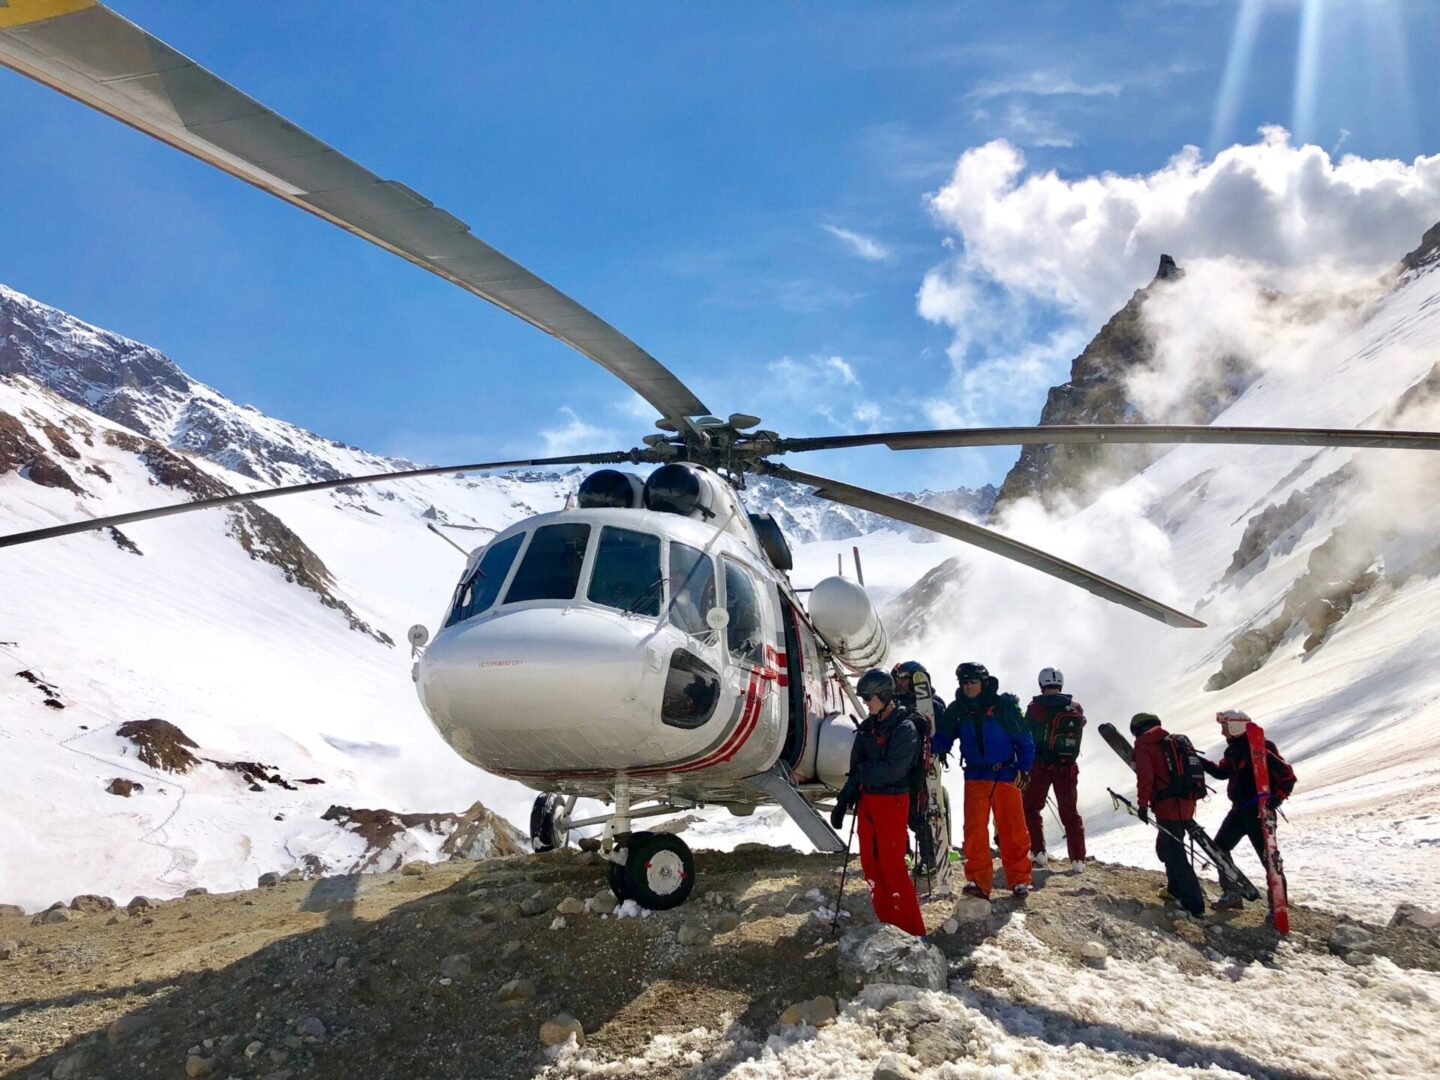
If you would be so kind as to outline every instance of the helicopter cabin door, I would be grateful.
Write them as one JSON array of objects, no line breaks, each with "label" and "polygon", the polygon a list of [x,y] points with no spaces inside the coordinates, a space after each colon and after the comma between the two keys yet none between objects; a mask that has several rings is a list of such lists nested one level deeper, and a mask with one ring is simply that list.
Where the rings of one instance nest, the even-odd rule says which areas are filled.
[{"label": "helicopter cabin door", "polygon": [[759,695],[759,709],[756,736],[763,745],[762,730],[767,730],[778,741],[783,735],[786,709],[781,700],[789,681],[783,668],[777,668],[778,642],[783,641],[783,632],[777,624],[777,609],[760,590],[755,572],[731,558],[721,557],[721,561],[727,619],[724,632],[729,677],[737,692],[746,697]]}]

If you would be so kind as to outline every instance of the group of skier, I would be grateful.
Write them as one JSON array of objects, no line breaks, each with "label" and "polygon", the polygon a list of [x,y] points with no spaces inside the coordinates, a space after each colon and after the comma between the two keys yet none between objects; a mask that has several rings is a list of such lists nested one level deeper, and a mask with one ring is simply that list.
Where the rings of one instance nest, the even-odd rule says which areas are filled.
[{"label": "group of skier", "polygon": [[[1032,891],[1032,869],[1048,865],[1043,813],[1053,789],[1071,874],[1083,873],[1086,857],[1084,823],[1078,809],[1078,759],[1086,719],[1081,704],[1064,691],[1063,672],[1048,666],[1038,673],[1039,690],[1022,713],[1017,695],[1000,692],[998,681],[980,662],[965,662],[956,667],[957,695],[948,707],[933,693],[927,669],[911,660],[891,669],[867,671],[855,687],[867,713],[853,741],[849,774],[830,818],[839,831],[848,812],[855,811],[862,871],[870,886],[877,917],[919,936],[926,934],[914,881],[926,875],[943,886],[949,877],[948,800],[941,779],[955,753],[963,773],[963,893],[989,901],[995,883],[992,830],[1007,888],[1021,901]],[[1266,872],[1272,922],[1285,932],[1285,881],[1274,839],[1275,814],[1294,786],[1294,771],[1244,712],[1231,709],[1217,715],[1228,743],[1218,763],[1199,755],[1185,736],[1167,733],[1154,713],[1136,713],[1130,724],[1134,748],[1109,724],[1100,724],[1101,736],[1136,769],[1136,803],[1112,791],[1112,796],[1157,830],[1156,850],[1168,877],[1162,897],[1198,917],[1204,914],[1206,901],[1186,846],[1198,847],[1220,873],[1222,894],[1211,906],[1218,910],[1237,908],[1260,895],[1228,857],[1241,838],[1249,837]],[[1228,781],[1229,812],[1213,840],[1194,820],[1196,801],[1205,796],[1204,775]],[[917,841],[911,863],[906,865],[911,830]]]}]

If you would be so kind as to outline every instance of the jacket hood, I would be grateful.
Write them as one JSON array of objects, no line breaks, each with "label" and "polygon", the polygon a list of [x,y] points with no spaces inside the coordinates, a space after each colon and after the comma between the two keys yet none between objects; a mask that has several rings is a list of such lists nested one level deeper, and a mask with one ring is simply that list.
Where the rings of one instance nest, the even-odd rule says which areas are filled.
[{"label": "jacket hood", "polygon": [[1154,726],[1141,733],[1135,740],[1135,744],[1137,747],[1143,744],[1150,744],[1157,743],[1167,737],[1168,733],[1162,726]]}]

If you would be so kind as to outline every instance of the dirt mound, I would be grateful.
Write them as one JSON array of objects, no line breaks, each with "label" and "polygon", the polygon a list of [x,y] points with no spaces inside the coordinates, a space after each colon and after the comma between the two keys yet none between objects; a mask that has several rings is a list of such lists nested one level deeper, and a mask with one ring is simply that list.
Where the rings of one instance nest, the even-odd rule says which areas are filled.
[{"label": "dirt mound", "polygon": [[176,726],[162,719],[152,718],[147,720],[126,722],[118,729],[117,734],[132,741],[138,747],[140,760],[150,767],[183,774],[200,765],[200,759],[189,751],[199,746]]},{"label": "dirt mound", "polygon": [[410,830],[418,830],[445,838],[440,851],[447,856],[465,859],[495,858],[520,854],[526,850],[524,839],[512,825],[477,802],[463,813],[399,813],[384,809],[359,809],[334,805],[321,817],[362,838],[366,845],[364,856],[356,869],[363,871],[380,868],[396,869],[405,858],[403,839]]},{"label": "dirt mound", "polygon": [[[597,855],[570,852],[434,866],[424,875],[393,873],[292,881],[244,894],[195,896],[131,914],[75,914],[68,922],[32,927],[22,918],[0,917],[0,937],[17,939],[15,954],[0,968],[0,1075],[175,1077],[193,1055],[209,1062],[215,1076],[357,1077],[599,1075],[623,1077],[711,1077],[764,1057],[786,1007],[838,992],[837,948],[824,907],[834,903],[840,861],[822,856],[752,850],[742,854],[697,853],[699,879],[693,900],[675,911],[628,919],[575,910],[604,889],[605,867]],[[996,948],[1023,911],[1025,936],[1080,972],[1086,945],[1103,940],[1113,961],[1162,962],[1190,978],[1227,979],[1214,958],[1276,970],[1303,955],[1328,958],[1337,920],[1305,908],[1292,909],[1294,932],[1283,946],[1264,924],[1258,904],[1201,926],[1177,919],[1154,900],[1159,874],[1093,863],[1083,878],[1037,873],[1037,890],[1023,906],[1005,899],[951,935],[935,931],[952,910],[949,901],[926,905],[926,921],[967,1001],[1001,1018],[1015,1011]],[[974,1038],[935,1001],[886,1008],[874,1022],[880,1036],[931,1067],[974,1050]],[[1440,946],[1423,931],[1365,926],[1376,952],[1410,966],[1440,968]],[[562,1012],[577,1018],[586,1035],[583,1056],[552,1061],[541,1053],[540,1026]],[[1193,1064],[1196,1044],[1156,1038],[1142,1052],[1177,1064]],[[871,921],[868,902],[850,886],[840,928]],[[1114,1075],[1140,1071],[1141,1057],[1114,1061]],[[1254,1065],[1231,1054],[1222,1065],[1242,1072]]]}]

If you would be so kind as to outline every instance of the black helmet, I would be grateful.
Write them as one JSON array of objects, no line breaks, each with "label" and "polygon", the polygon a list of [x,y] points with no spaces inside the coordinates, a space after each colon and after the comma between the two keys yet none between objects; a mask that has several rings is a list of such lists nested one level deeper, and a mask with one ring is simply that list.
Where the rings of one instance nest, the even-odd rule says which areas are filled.
[{"label": "black helmet", "polygon": [[891,668],[891,677],[897,681],[903,678],[913,679],[915,672],[922,672],[928,676],[930,672],[920,663],[914,660],[897,663]]},{"label": "black helmet", "polygon": [[879,669],[871,669],[863,674],[859,679],[856,687],[857,695],[863,700],[871,696],[878,696],[883,704],[889,704],[895,697],[895,687],[894,680],[891,675]]},{"label": "black helmet", "polygon": [[982,683],[991,676],[985,665],[977,662],[963,662],[956,669],[956,681],[963,684],[965,681],[979,679]]},{"label": "black helmet", "polygon": [[1133,715],[1130,721],[1130,729],[1133,736],[1138,736],[1149,729],[1160,725],[1161,721],[1155,714],[1142,712]]}]

